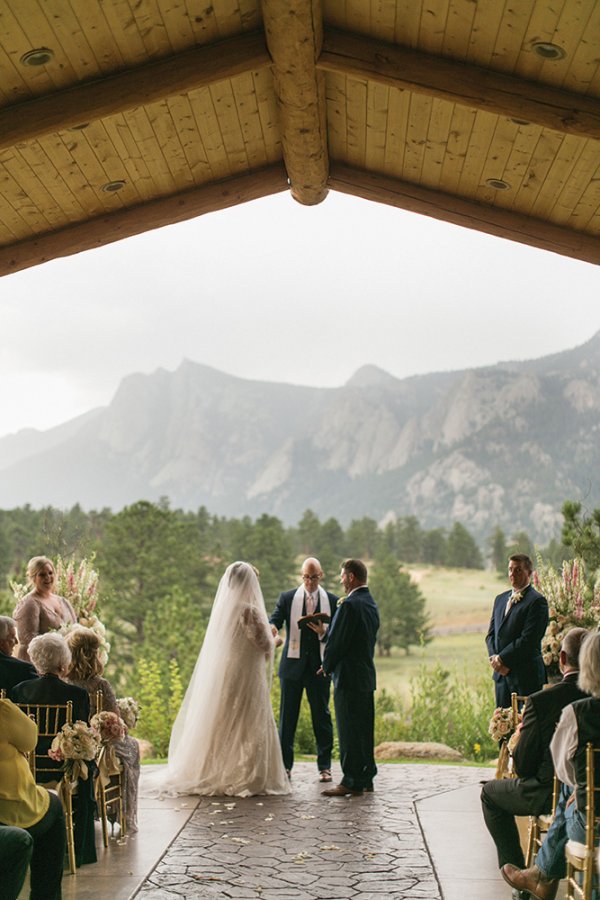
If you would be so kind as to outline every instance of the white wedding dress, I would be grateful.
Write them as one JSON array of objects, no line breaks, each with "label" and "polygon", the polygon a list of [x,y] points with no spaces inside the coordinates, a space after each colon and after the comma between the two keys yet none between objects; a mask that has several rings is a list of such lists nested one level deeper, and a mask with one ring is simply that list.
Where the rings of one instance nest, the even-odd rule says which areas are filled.
[{"label": "white wedding dress", "polygon": [[172,729],[167,767],[144,778],[142,796],[171,796],[185,794],[244,796],[289,793],[290,787],[283,763],[277,731],[271,706],[269,690],[274,649],[274,643],[257,577],[250,564],[237,562],[228,567],[219,584],[202,648],[182,705]]}]

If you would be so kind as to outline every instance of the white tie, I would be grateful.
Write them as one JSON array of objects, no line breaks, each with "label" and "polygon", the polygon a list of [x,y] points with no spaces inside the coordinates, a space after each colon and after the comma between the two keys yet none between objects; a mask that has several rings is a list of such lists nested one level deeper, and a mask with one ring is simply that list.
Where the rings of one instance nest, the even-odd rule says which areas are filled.
[{"label": "white tie", "polygon": [[313,596],[307,592],[305,604],[306,608],[306,614],[311,616],[314,612],[315,608],[315,602]]}]

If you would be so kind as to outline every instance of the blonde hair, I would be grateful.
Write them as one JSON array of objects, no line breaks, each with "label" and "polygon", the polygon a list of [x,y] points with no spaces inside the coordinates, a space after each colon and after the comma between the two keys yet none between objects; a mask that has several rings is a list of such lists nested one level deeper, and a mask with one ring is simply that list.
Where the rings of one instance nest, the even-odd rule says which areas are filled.
[{"label": "blonde hair", "polygon": [[600,632],[596,631],[587,635],[583,641],[581,648],[579,659],[579,670],[578,686],[584,691],[594,697],[600,699]]},{"label": "blonde hair", "polygon": [[53,563],[47,556],[35,556],[29,560],[26,571],[28,584],[33,587],[34,583],[34,578],[48,563],[52,568],[54,575],[56,574],[55,568]]},{"label": "blonde hair", "polygon": [[72,680],[83,681],[102,674],[104,668],[99,656],[100,640],[98,636],[93,630],[79,626],[68,632],[67,640],[71,653],[71,665],[67,677]]}]

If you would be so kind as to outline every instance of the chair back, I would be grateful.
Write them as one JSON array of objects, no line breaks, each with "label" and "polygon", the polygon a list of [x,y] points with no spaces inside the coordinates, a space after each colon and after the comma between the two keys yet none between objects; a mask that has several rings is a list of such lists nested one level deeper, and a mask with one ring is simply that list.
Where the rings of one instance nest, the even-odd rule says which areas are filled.
[{"label": "chair back", "polygon": [[[600,829],[600,747],[596,748],[590,741],[586,746],[586,813],[585,844],[580,844],[570,840],[567,844],[565,850],[567,865],[567,889],[566,900],[591,900],[597,871],[596,864],[596,851]],[[577,878],[577,872],[582,873],[580,885]]]},{"label": "chair back", "polygon": [[59,780],[62,776],[60,764],[50,758],[47,751],[50,747],[52,740],[60,731],[64,724],[73,724],[72,700],[62,704],[41,704],[21,702],[17,704],[24,713],[35,721],[38,731],[38,742],[34,751],[28,754],[28,760],[35,781],[45,783],[53,779]]}]

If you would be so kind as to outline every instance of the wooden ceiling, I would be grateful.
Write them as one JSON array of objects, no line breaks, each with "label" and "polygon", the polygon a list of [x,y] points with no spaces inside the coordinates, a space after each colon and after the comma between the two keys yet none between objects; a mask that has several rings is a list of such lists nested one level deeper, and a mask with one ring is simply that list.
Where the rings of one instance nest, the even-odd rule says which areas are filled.
[{"label": "wooden ceiling", "polygon": [[211,0],[0,0],[0,275],[148,230],[285,190],[302,204],[318,204],[332,189],[400,207],[594,263],[600,263],[600,0]]}]

